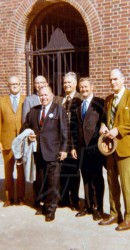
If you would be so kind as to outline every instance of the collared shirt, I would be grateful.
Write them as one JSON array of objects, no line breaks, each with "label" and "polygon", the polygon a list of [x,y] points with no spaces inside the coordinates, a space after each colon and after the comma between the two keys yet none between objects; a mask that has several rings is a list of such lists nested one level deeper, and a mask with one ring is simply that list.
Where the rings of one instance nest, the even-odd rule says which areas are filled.
[{"label": "collared shirt", "polygon": [[116,103],[116,107],[118,105],[123,95],[125,90],[125,86],[124,85],[118,94],[114,94],[114,97],[116,95],[118,97]]},{"label": "collared shirt", "polygon": [[73,99],[76,92],[77,91],[74,91],[68,95],[66,95],[63,99],[62,105],[63,104],[65,103],[68,96],[72,99]]},{"label": "collared shirt", "polygon": [[[45,118],[49,110],[52,103],[52,101],[46,106],[44,106],[45,108]],[[41,119],[43,107],[43,105],[42,106],[42,107],[40,115],[40,119]]]},{"label": "collared shirt", "polygon": [[[83,99],[87,101],[87,109],[88,107],[89,106],[91,101],[93,97],[93,94],[92,94],[88,97],[89,98]],[[83,105],[83,102],[82,103]],[[81,104],[81,106],[82,106],[82,105]]]},{"label": "collared shirt", "polygon": [[16,94],[17,95],[10,94],[10,99],[13,106],[13,101],[14,95],[16,97],[17,105],[18,106],[20,98],[20,93]]}]

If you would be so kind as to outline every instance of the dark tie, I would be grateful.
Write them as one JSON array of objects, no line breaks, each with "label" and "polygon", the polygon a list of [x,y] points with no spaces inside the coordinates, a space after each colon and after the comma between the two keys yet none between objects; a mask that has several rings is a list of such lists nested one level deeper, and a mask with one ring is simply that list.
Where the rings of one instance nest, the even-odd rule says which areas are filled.
[{"label": "dark tie", "polygon": [[13,96],[13,109],[16,114],[17,108],[17,96]]},{"label": "dark tie", "polygon": [[117,108],[117,103],[118,97],[116,94],[113,99],[111,110],[111,114],[109,128],[110,129],[113,127],[114,121],[115,116]]},{"label": "dark tie", "polygon": [[43,107],[41,116],[40,121],[40,126],[42,126],[44,122],[45,116],[45,107]]},{"label": "dark tie", "polygon": [[87,100],[84,100],[82,104],[81,112],[82,120],[84,120],[88,107],[88,103],[89,104]]},{"label": "dark tie", "polygon": [[68,96],[66,97],[65,108],[68,113],[69,110],[71,98],[72,97]]}]

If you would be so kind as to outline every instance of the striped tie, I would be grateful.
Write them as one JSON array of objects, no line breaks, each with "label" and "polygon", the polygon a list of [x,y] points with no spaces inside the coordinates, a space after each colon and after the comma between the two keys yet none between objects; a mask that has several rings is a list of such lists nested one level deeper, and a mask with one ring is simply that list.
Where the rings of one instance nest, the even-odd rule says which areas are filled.
[{"label": "striped tie", "polygon": [[114,96],[111,109],[111,114],[109,128],[110,129],[113,127],[115,115],[116,114],[117,106],[118,97],[119,96],[115,95]]}]

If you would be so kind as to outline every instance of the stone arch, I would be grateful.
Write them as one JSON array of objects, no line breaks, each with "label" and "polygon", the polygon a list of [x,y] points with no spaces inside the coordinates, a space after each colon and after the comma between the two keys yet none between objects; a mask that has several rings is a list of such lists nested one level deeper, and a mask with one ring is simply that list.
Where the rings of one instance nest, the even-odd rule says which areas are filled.
[{"label": "stone arch", "polygon": [[[37,4],[37,12],[39,6],[39,11],[41,10],[41,1],[32,0],[28,1],[24,0],[16,12],[12,19],[12,23],[10,25],[8,36],[8,42],[7,47],[11,47],[11,50],[18,51],[24,51],[25,42],[26,36],[26,32],[28,28],[27,26],[26,28],[27,22],[29,26],[28,19],[28,15],[30,18],[30,20],[33,20],[34,14],[34,12],[31,16],[31,12],[34,5]],[[85,1],[81,0],[82,1],[72,0],[66,0],[62,1],[50,0],[48,4],[52,3],[57,2],[55,3],[65,2],[72,5],[75,8],[79,11],[83,18],[88,30],[89,38],[89,43],[91,44],[90,49],[92,50],[93,47],[95,47],[95,44],[100,43],[101,45],[102,39],[101,24],[98,16],[96,10],[92,4],[90,0]],[[43,3],[42,1],[42,7],[44,2],[45,6],[46,5],[46,1],[44,1]]]}]

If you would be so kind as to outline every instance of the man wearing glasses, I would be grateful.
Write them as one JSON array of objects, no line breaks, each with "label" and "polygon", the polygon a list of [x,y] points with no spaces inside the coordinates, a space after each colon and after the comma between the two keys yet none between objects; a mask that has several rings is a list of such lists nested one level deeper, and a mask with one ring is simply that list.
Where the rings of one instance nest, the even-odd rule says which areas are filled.
[{"label": "man wearing glasses", "polygon": [[34,94],[31,95],[26,97],[23,105],[22,117],[22,121],[24,124],[26,117],[27,113],[29,112],[31,108],[35,106],[40,104],[40,100],[38,94],[39,89],[44,86],[48,86],[48,85],[47,81],[45,77],[41,75],[39,75],[35,78],[34,83]]},{"label": "man wearing glasses", "polygon": [[[3,206],[6,207],[14,204],[14,178],[13,180],[14,164],[15,162],[12,150],[11,149],[13,139],[19,134],[21,127],[22,107],[25,97],[20,94],[20,82],[17,76],[11,76],[8,80],[9,95],[7,95],[3,97],[1,97],[0,106],[0,152],[2,152],[3,157],[4,161],[5,179],[5,188],[6,200]],[[25,184],[24,171],[22,163],[21,164],[17,164],[17,186],[16,184],[17,190],[17,201],[18,205],[23,205],[23,200],[25,193]]]}]

